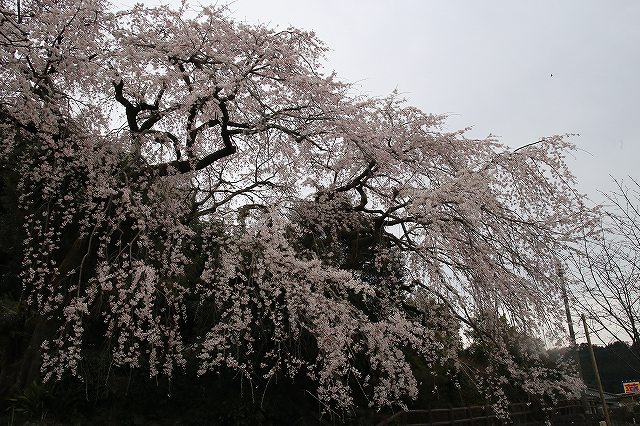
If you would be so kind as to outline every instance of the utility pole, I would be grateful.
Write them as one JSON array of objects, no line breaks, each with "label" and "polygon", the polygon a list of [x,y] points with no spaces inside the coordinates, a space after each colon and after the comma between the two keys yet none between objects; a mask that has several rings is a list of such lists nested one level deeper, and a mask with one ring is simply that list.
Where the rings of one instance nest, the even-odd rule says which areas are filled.
[{"label": "utility pole", "polygon": [[[558,265],[557,272],[561,285],[563,299],[567,321],[568,328],[570,340],[572,350],[575,352],[577,348],[576,336],[573,325],[573,322],[570,309],[567,291],[566,287],[566,283],[562,266]],[[580,367],[577,356],[575,357],[577,364],[579,371]]]},{"label": "utility pole", "polygon": [[557,273],[561,286],[562,294],[566,317],[570,341],[570,351],[579,375],[584,383],[584,377],[581,366],[580,361],[578,347],[569,302],[565,277],[563,268],[558,261],[557,268]]},{"label": "utility pole", "polygon": [[598,387],[606,423],[607,423],[607,426],[612,426],[609,414],[604,395],[603,387],[601,382],[596,360],[590,338],[585,316],[583,313],[581,317],[583,323],[590,354],[592,366],[595,374],[596,383]]},{"label": "utility pole", "polygon": [[[585,383],[584,374],[580,360],[579,348],[577,344],[568,296],[567,289],[567,285],[562,265],[558,261],[557,268],[557,272],[561,287],[570,341],[570,355],[575,365],[578,375],[578,376],[583,384]],[[584,414],[590,413],[590,405],[585,391],[581,391],[581,401]]]}]

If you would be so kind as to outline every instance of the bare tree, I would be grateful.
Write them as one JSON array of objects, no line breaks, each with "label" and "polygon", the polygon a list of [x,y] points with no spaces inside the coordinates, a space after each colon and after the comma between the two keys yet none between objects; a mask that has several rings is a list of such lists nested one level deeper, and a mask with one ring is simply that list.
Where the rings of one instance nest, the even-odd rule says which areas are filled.
[{"label": "bare tree", "polygon": [[630,341],[634,351],[640,355],[640,183],[632,178],[629,183],[616,181],[619,190],[607,196],[609,205],[603,217],[598,237],[584,240],[584,256],[577,260],[575,269],[577,278],[573,296],[579,307],[584,311],[605,331],[618,340]]}]

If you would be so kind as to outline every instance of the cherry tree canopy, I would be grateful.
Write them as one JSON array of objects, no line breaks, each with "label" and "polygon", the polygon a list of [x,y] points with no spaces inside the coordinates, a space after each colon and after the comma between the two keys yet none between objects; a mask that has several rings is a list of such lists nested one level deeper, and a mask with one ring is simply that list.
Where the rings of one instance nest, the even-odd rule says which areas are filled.
[{"label": "cherry tree canopy", "polygon": [[[406,354],[409,349],[435,364],[455,359],[456,347],[440,336],[460,321],[490,339],[492,333],[474,319],[496,311],[520,328],[535,332],[557,328],[556,254],[582,233],[582,204],[562,157],[571,146],[563,137],[548,137],[511,151],[494,139],[477,140],[443,130],[443,117],[408,106],[396,93],[380,99],[362,96],[323,70],[324,45],[311,33],[292,28],[282,31],[235,22],[220,8],[203,8],[195,17],[167,7],[113,12],[105,1],[30,1],[19,10],[3,0],[0,18],[0,157],[20,177],[19,201],[24,213],[23,281],[25,301],[52,330],[42,336],[42,372],[50,379],[78,373],[88,328],[102,324],[114,365],[148,369],[151,375],[170,375],[193,362],[201,375],[224,368],[236,370],[258,388],[276,375],[305,376],[317,383],[317,398],[338,407],[349,407],[358,388],[375,407],[400,402],[418,392]],[[448,316],[436,316],[432,304],[447,306]]]}]

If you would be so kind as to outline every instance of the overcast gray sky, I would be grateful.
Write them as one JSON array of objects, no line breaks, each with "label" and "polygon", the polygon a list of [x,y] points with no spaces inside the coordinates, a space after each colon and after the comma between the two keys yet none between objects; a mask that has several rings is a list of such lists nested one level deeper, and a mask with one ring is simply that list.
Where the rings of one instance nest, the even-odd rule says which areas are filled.
[{"label": "overcast gray sky", "polygon": [[332,49],[328,56],[328,68],[336,71],[343,81],[358,82],[362,92],[381,97],[397,88],[411,103],[429,112],[450,114],[450,129],[474,126],[471,136],[483,137],[492,132],[510,146],[520,146],[552,134],[579,133],[572,140],[579,148],[569,163],[579,182],[579,189],[597,201],[603,200],[597,191],[610,191],[614,186],[609,176],[640,179],[640,172],[636,165],[640,152],[640,0],[596,1],[589,0],[520,2],[504,0],[463,1],[399,0],[326,0],[318,1],[282,0],[236,0],[228,5],[235,19],[278,27],[294,26],[314,31]]}]

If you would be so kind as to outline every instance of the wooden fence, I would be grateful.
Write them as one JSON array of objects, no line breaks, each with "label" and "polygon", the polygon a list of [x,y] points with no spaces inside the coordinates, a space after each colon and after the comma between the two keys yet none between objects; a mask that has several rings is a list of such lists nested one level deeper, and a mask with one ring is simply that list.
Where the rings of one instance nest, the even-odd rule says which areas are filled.
[{"label": "wooden fence", "polygon": [[508,408],[509,415],[507,419],[500,418],[490,406],[476,406],[440,409],[409,410],[396,413],[378,424],[378,426],[405,425],[417,426],[422,425],[439,425],[443,426],[454,425],[464,426],[471,425],[481,426],[524,425],[546,425],[548,420],[554,425],[574,424],[587,425],[591,424],[595,421],[585,411],[583,404],[579,399],[574,401],[565,401],[551,408],[541,409],[526,403],[511,404]]}]

